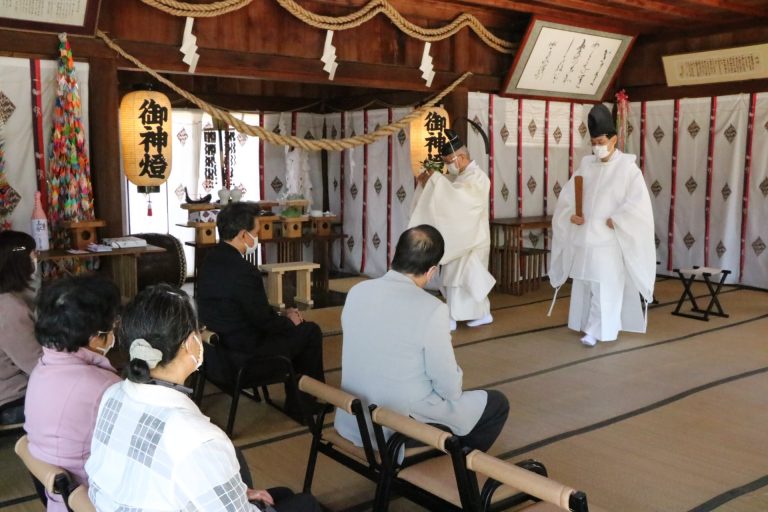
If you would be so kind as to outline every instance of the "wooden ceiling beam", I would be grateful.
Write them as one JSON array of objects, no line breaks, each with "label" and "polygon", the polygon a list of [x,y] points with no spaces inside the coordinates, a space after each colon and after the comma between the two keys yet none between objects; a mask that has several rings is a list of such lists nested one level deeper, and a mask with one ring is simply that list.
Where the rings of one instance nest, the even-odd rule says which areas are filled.
[{"label": "wooden ceiling beam", "polygon": [[[620,19],[603,16],[599,11],[595,15],[595,4],[591,3],[591,14],[580,8],[569,7],[567,11],[557,6],[574,5],[582,3],[575,0],[570,2],[550,1],[531,2],[527,1],[491,0],[457,0],[457,2],[466,5],[491,7],[535,15],[565,23],[569,23],[582,26],[598,26],[609,30],[613,29],[623,33],[634,33],[646,31],[658,27],[660,23],[655,23],[647,17],[640,17],[632,19],[628,19],[625,11]],[[550,4],[557,7],[551,7],[541,4]]]},{"label": "wooden ceiling beam", "polygon": [[768,8],[755,5],[751,5],[731,0],[686,0],[690,3],[694,3],[704,7],[715,8],[736,13],[757,17],[768,17]]},{"label": "wooden ceiling beam", "polygon": [[[489,6],[477,5],[468,10],[463,5],[448,1],[438,0],[421,0],[417,2],[410,0],[389,0],[399,13],[411,21],[415,23],[417,18],[428,20],[436,20],[444,23],[465,12],[474,16],[488,28],[502,28],[507,29],[514,13],[509,10],[496,6]],[[329,15],[338,15],[347,14],[359,9],[371,0],[311,0],[315,4],[332,6],[336,13]],[[312,10],[305,2],[301,5],[308,10]],[[322,11],[315,14],[328,14]]]},{"label": "wooden ceiling beam", "polygon": [[[656,25],[667,26],[679,26],[679,21],[671,19],[670,15],[666,15],[655,13],[646,13],[636,14],[630,13],[624,8],[602,4],[599,9],[600,14],[604,16],[609,16],[633,22],[647,24],[652,23]],[[557,7],[562,7],[578,11],[582,14],[587,13],[591,14],[595,12],[595,5],[594,1],[586,0],[537,0],[539,4],[551,5]]]},{"label": "wooden ceiling beam", "polygon": [[639,9],[648,12],[663,13],[672,16],[692,20],[698,20],[704,22],[708,22],[711,24],[717,24],[719,20],[714,17],[711,12],[705,12],[695,7],[686,7],[682,6],[677,2],[670,2],[658,0],[611,0],[612,3],[625,6],[635,11]]},{"label": "wooden ceiling beam", "polygon": [[[322,69],[322,63],[317,59],[199,48],[200,60],[195,75],[205,75],[319,84],[329,84],[328,75]],[[427,88],[418,68],[406,68],[395,65],[340,61],[333,84],[369,88],[435,92],[439,91],[459,77],[460,73],[437,71],[431,88]],[[153,70],[163,73],[187,73],[187,66],[178,58],[177,49],[161,44],[126,41],[117,41],[123,48]],[[465,86],[478,91],[498,91],[501,85],[501,76],[475,75],[465,81]],[[135,65],[121,59],[118,64],[118,70],[137,70]]]}]

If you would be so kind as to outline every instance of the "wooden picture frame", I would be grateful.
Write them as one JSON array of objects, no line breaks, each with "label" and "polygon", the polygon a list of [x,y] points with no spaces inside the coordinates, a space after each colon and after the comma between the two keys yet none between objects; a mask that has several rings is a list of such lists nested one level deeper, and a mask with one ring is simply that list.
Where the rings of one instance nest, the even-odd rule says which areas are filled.
[{"label": "wooden picture frame", "polygon": [[635,39],[636,35],[605,31],[589,27],[575,26],[534,17],[531,21],[500,94],[504,96],[543,98],[557,98],[595,102],[602,100],[624,62]]},{"label": "wooden picture frame", "polygon": [[33,3],[26,0],[10,0],[11,5],[3,10],[0,20],[0,28],[47,32],[63,32],[82,35],[94,35],[98,18],[101,0],[40,0]]}]

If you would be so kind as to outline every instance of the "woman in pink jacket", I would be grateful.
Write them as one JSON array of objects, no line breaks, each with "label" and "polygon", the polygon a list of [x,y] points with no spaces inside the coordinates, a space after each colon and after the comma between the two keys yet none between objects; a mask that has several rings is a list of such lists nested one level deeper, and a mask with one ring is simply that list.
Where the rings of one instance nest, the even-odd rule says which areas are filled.
[{"label": "woman in pink jacket", "polygon": [[[77,484],[88,483],[84,465],[89,456],[95,422],[102,394],[111,385],[121,380],[105,356],[114,343],[113,326],[116,320],[120,302],[118,289],[113,282],[93,276],[78,276],[58,280],[42,289],[36,301],[35,335],[43,350],[42,358],[32,372],[27,389],[24,427],[28,434],[30,451],[35,457],[66,469]],[[67,510],[58,495],[48,496],[47,511]]]}]

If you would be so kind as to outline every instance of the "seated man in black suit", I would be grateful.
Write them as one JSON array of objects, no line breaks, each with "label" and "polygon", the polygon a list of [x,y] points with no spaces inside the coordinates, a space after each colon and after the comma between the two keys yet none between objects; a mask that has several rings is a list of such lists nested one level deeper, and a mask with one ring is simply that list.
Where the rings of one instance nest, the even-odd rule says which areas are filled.
[{"label": "seated man in black suit", "polygon": [[[323,381],[322,332],[317,324],[304,321],[300,312],[295,309],[287,309],[284,315],[277,314],[268,302],[260,272],[255,266],[244,259],[244,254],[255,252],[257,245],[257,206],[245,203],[233,203],[223,208],[216,219],[220,243],[208,251],[199,273],[197,301],[201,320],[210,330],[218,333],[222,350],[206,350],[206,371],[213,382],[230,382],[233,378],[232,362],[239,363],[254,355],[281,355],[290,359],[296,372]],[[286,411],[296,418],[299,412],[296,396],[286,396]]]}]

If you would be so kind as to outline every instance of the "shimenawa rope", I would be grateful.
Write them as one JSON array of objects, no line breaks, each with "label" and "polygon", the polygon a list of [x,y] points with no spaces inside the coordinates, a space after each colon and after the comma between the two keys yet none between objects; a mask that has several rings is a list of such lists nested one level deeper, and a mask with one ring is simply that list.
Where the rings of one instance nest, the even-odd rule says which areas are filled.
[{"label": "shimenawa rope", "polygon": [[423,112],[437,104],[467,78],[473,74],[467,71],[437,95],[418,108],[394,123],[383,126],[370,133],[341,139],[306,139],[294,136],[279,134],[254,125],[250,125],[235,117],[229,112],[214,106],[181,88],[144,64],[136,58],[128,53],[102,31],[97,29],[96,36],[102,39],[112,50],[185,98],[213,117],[227,123],[241,133],[251,136],[256,136],[274,145],[290,146],[312,151],[329,150],[338,151],[372,143],[380,138],[396,134],[399,130],[408,127],[411,121],[421,116]]}]

